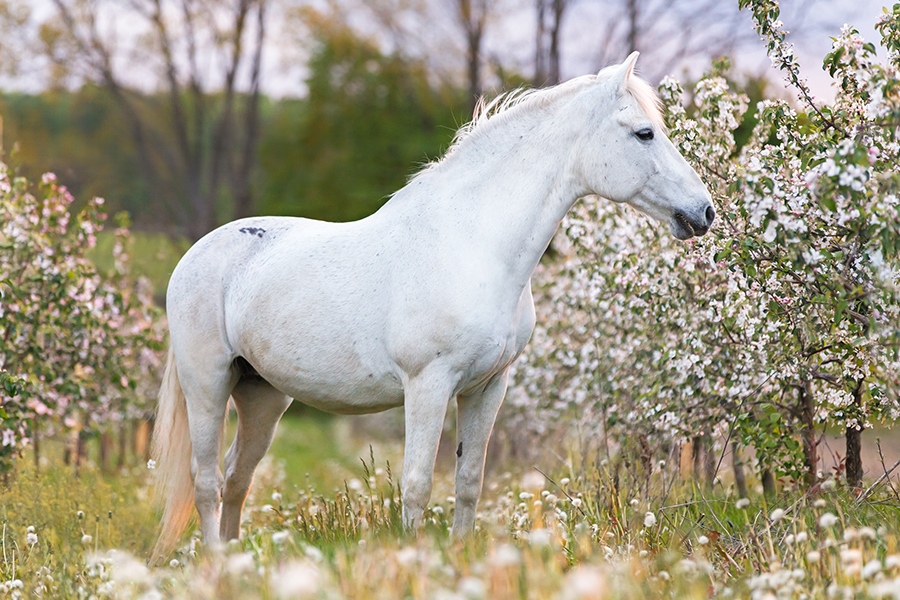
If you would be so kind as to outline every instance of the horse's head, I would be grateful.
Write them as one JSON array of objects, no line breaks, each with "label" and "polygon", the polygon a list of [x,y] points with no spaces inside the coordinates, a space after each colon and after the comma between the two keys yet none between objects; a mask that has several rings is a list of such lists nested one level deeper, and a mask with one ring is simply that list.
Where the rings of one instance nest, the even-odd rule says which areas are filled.
[{"label": "horse's head", "polygon": [[639,53],[634,52],[622,64],[606,68],[597,75],[597,84],[583,94],[588,104],[579,104],[582,117],[587,117],[576,159],[576,168],[585,186],[590,192],[617,202],[625,202],[656,219],[668,223],[674,236],[683,240],[706,233],[716,217],[710,195],[700,178],[667,137],[656,94],[648,84],[632,73]]}]

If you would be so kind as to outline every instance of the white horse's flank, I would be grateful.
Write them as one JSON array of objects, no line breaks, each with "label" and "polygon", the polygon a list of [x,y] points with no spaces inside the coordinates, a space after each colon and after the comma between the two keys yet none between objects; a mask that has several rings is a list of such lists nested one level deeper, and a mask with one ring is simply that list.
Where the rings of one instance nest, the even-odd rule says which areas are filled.
[{"label": "white horse's flank", "polygon": [[[156,426],[157,491],[166,504],[156,558],[172,550],[195,502],[204,539],[211,547],[239,535],[242,508],[256,466],[268,449],[278,421],[292,399],[335,413],[367,413],[403,405],[407,421],[402,481],[404,524],[416,527],[430,498],[435,457],[448,402],[458,400],[455,534],[471,530],[481,489],[486,446],[507,386],[508,369],[528,341],[535,321],[529,278],[566,212],[578,198],[592,194],[628,204],[667,224],[681,240],[705,233],[715,217],[709,195],[699,178],[666,137],[654,92],[632,73],[637,52],[622,64],[550,89],[530,92],[492,106],[464,130],[443,160],[424,169],[372,216],[352,223],[329,223],[297,218],[258,217],[233,222],[210,233],[191,248],[171,276],[167,299],[171,346]],[[218,463],[228,396],[233,397],[239,416],[238,434],[225,457],[224,478]]]}]

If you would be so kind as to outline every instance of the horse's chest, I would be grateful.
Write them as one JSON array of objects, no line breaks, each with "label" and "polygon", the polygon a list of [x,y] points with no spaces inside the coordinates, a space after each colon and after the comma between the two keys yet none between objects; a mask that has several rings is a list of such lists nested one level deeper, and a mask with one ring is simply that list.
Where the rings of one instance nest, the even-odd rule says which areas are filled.
[{"label": "horse's chest", "polygon": [[484,381],[508,367],[523,350],[533,330],[535,317],[530,288],[526,288],[516,304],[504,308],[487,302],[465,306],[444,306],[431,311],[418,312],[403,323],[398,350],[398,364],[410,374],[414,374],[437,360],[460,382],[460,390]]}]

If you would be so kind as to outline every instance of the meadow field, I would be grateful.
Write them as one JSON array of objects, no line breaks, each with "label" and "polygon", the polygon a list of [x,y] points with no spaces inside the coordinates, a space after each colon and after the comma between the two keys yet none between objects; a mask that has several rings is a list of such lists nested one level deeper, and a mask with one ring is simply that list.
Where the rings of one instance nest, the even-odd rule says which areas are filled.
[{"label": "meadow field", "polygon": [[440,599],[517,598],[602,599],[611,598],[900,598],[900,499],[889,479],[867,491],[865,498],[829,477],[808,493],[786,487],[771,499],[754,490],[747,499],[737,497],[726,472],[711,490],[680,474],[678,465],[656,463],[649,477],[616,472],[607,461],[572,454],[543,465],[495,464],[487,477],[476,532],[462,541],[450,538],[453,509],[451,469],[439,461],[435,490],[424,528],[416,534],[402,531],[395,463],[402,447],[395,441],[362,437],[343,421],[309,414],[290,414],[283,420],[272,452],[260,468],[245,513],[241,542],[232,542],[222,556],[211,553],[199,541],[198,532],[186,533],[178,550],[161,565],[147,565],[159,513],[152,507],[147,464],[135,464],[116,474],[102,472],[88,460],[77,475],[50,454],[39,471],[27,460],[0,491],[2,550],[0,598],[433,598]]}]

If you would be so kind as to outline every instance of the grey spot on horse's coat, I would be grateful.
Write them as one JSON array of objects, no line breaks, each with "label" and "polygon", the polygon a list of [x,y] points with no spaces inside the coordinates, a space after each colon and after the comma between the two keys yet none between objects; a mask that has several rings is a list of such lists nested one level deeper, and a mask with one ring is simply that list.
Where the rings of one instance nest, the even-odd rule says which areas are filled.
[{"label": "grey spot on horse's coat", "polygon": [[255,235],[261,239],[266,230],[262,228],[250,227],[243,227],[238,230],[242,233],[246,233],[251,235]]},{"label": "grey spot on horse's coat", "polygon": [[457,449],[456,453],[457,457],[461,457],[462,455],[462,449],[463,447],[462,442],[460,442]]}]

